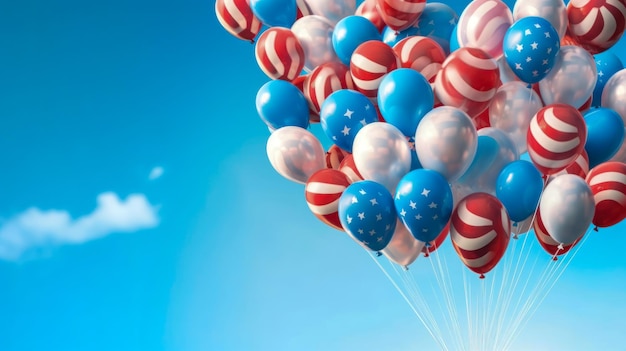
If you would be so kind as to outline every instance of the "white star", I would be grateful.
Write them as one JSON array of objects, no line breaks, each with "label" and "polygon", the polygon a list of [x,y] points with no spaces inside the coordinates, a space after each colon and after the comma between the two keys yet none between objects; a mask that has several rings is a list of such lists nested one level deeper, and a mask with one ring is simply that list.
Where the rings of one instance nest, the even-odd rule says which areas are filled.
[{"label": "white star", "polygon": [[348,126],[344,126],[344,130],[343,128],[342,132],[344,136],[350,135],[349,134],[351,128],[346,127]]},{"label": "white star", "polygon": [[370,198],[370,201],[372,205],[373,206],[378,204],[377,200],[376,198],[372,198],[371,200]]},{"label": "white star", "polygon": [[383,237],[378,237],[377,240],[379,242],[381,242],[383,239]]},{"label": "white star", "polygon": [[368,194],[365,192],[366,191],[362,189],[358,192],[362,195]]},{"label": "white star", "polygon": [[451,19],[450,19],[449,23],[451,24],[449,25],[454,25],[456,24],[456,20],[457,19],[453,18]]},{"label": "white star", "polygon": [[354,112],[354,111],[347,109],[345,113],[344,112],[344,116],[350,119],[351,119],[352,115]]},{"label": "white star", "polygon": [[538,76],[538,72],[539,71],[536,70],[532,71],[533,76],[536,76],[534,77]]},{"label": "white star", "polygon": [[432,209],[437,208],[437,204],[433,202],[432,201],[429,205],[429,209],[430,208]]},{"label": "white star", "polygon": [[355,195],[352,199],[352,203],[355,204],[353,203],[358,203],[358,200],[356,196]]},{"label": "white star", "polygon": [[547,53],[550,54],[551,54],[552,50],[552,49],[550,46],[547,50]]},{"label": "white star", "polygon": [[411,200],[410,201],[409,205],[412,209],[416,209],[416,203]]},{"label": "white star", "polygon": [[604,75],[603,71],[599,71],[598,74],[599,77],[603,77]]},{"label": "white star", "polygon": [[423,232],[425,233],[428,232],[428,228],[423,228],[422,231]]},{"label": "white star", "polygon": [[372,236],[376,234],[376,231],[373,229],[368,232],[371,236]]},{"label": "white star", "polygon": [[438,219],[438,215],[434,215],[432,218],[433,220],[437,220]]},{"label": "white star", "polygon": [[518,44],[516,45],[516,49],[519,53],[520,52],[523,50],[523,44]]},{"label": "white star", "polygon": [[381,215],[380,213],[376,215],[376,219],[377,221],[381,221],[382,219],[382,213]]},{"label": "white star", "polygon": [[368,103],[365,107],[365,110],[369,110],[370,109],[370,105]]},{"label": "white star", "polygon": [[597,64],[600,65],[602,60],[597,60]]},{"label": "white star", "polygon": [[515,66],[516,70],[523,70],[521,63],[515,63]]},{"label": "white star", "polygon": [[364,230],[362,229],[358,229],[358,233],[360,234],[364,234]]},{"label": "white star", "polygon": [[391,225],[389,224],[387,224],[385,228],[386,231],[387,229],[387,231],[391,229]]},{"label": "white star", "polygon": [[334,136],[331,138],[336,141],[338,139],[336,138],[338,137]]},{"label": "white star", "polygon": [[432,20],[427,23],[430,25],[434,25],[434,20]]},{"label": "white star", "polygon": [[549,32],[544,32],[545,36],[545,38],[550,38],[551,37]]},{"label": "white star", "polygon": [[406,212],[403,208],[400,213],[400,214],[403,218],[406,214]]},{"label": "white star", "polygon": [[526,35],[531,35],[532,33],[530,29],[526,29],[524,33]]},{"label": "white star", "polygon": [[532,42],[534,43],[531,43],[532,50],[536,50],[538,47],[538,43],[536,42]]},{"label": "white star", "polygon": [[365,219],[365,215],[364,212],[360,212],[359,214],[358,212],[358,216],[360,220],[364,220]]},{"label": "white star", "polygon": [[421,214],[418,214],[414,217],[418,220],[421,220],[422,218]]},{"label": "white star", "polygon": [[367,124],[365,119],[361,119],[363,120],[360,120],[361,125],[364,126]]},{"label": "white star", "polygon": [[550,61],[548,59],[544,59],[543,61],[542,59],[542,65],[548,65],[548,61]]},{"label": "white star", "polygon": [[421,194],[422,195],[426,197],[428,197],[431,190],[429,190],[425,188],[423,188],[423,190]]},{"label": "white star", "polygon": [[347,220],[348,224],[352,223],[353,218],[348,215],[347,216]]},{"label": "white star", "polygon": [[531,62],[532,60],[532,59],[530,56],[526,58],[526,62]]},{"label": "white star", "polygon": [[533,26],[535,26],[535,28],[541,28],[541,25],[537,23]]}]

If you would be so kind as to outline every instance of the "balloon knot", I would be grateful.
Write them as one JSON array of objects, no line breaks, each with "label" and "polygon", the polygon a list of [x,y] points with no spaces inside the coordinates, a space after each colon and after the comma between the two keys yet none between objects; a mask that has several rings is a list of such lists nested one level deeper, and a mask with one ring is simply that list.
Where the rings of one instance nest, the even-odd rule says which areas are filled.
[{"label": "balloon knot", "polygon": [[409,269],[409,267],[405,265],[404,267],[403,265],[403,269],[406,271],[410,270]]},{"label": "balloon knot", "polygon": [[595,233],[596,232],[600,231],[599,230],[599,229],[596,225],[594,228]]},{"label": "balloon knot", "polygon": [[484,279],[485,277],[485,275],[484,274],[480,274],[479,279]]},{"label": "balloon knot", "polygon": [[553,261],[557,261],[558,259],[556,255],[554,255],[552,259]]},{"label": "balloon knot", "polygon": [[255,44],[255,40],[253,39],[251,39],[250,42],[251,44]]},{"label": "balloon knot", "polygon": [[379,250],[378,252],[377,250],[376,255],[378,257],[382,256],[382,254]]},{"label": "balloon knot", "polygon": [[514,234],[513,239],[518,239],[518,235],[516,234]]},{"label": "balloon knot", "polygon": [[428,252],[425,252],[424,255],[425,258],[428,258],[430,256]]}]

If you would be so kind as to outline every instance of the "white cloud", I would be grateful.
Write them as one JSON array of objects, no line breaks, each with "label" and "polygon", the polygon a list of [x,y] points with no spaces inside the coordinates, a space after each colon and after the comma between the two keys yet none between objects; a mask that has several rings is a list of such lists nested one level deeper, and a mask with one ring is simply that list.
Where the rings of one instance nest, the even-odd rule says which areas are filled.
[{"label": "white cloud", "polygon": [[97,206],[91,213],[74,219],[67,210],[43,210],[33,207],[22,212],[7,220],[0,222],[0,259],[9,260],[18,260],[30,252],[64,244],[78,244],[114,233],[127,233],[158,226],[159,220],[157,207],[150,204],[144,194],[131,194],[125,200],[121,200],[116,193],[106,192],[97,196]]},{"label": "white cloud", "polygon": [[160,178],[163,174],[164,170],[162,167],[158,166],[152,169],[149,175],[149,179],[152,180],[154,180]]}]

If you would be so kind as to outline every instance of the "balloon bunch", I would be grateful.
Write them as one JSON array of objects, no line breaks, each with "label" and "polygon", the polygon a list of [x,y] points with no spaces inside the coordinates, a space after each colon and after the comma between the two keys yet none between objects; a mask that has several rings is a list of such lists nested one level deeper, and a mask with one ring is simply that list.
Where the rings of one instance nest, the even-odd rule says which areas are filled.
[{"label": "balloon bunch", "polygon": [[[408,266],[422,253],[430,253],[449,239],[464,265],[482,276],[493,268],[505,253],[513,230],[523,223],[531,224],[542,247],[555,258],[576,245],[592,223],[597,227],[611,227],[626,218],[626,72],[620,59],[609,49],[619,41],[626,26],[626,6],[623,0],[572,1],[567,5],[561,0],[517,0],[513,8],[499,0],[473,0],[459,15],[447,4],[420,0],[292,0],[217,0],[215,10],[222,26],[237,38],[255,42],[255,57],[260,69],[271,79],[259,89],[256,99],[257,112],[270,130],[266,153],[274,169],[285,178],[305,185],[305,198],[312,213],[327,225],[345,232],[366,249],[384,254],[399,265]],[[319,122],[325,135],[315,135],[308,127]],[[326,138],[334,145],[325,151],[320,138]]]}]

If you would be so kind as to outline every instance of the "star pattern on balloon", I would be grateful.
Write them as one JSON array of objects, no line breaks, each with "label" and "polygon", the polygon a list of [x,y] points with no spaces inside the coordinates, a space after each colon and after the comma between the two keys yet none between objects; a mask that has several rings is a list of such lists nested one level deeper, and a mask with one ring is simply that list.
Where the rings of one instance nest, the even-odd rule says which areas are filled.
[{"label": "star pattern on balloon", "polygon": [[[548,66],[550,61],[536,54],[537,50],[543,45],[541,40],[533,40],[529,45],[528,40],[523,37],[530,36],[534,36],[531,38],[537,38],[536,35],[541,35],[546,39],[550,39],[551,35],[549,31],[543,31],[541,24],[535,23],[533,28],[540,30],[540,34],[528,28],[524,30],[524,35],[515,46],[515,50],[520,54],[518,60],[514,63],[516,71],[527,71],[531,73],[533,77],[538,77],[542,73],[547,74],[550,69],[548,68],[541,72],[533,62],[536,58],[542,61],[542,66]],[[550,55],[554,49],[552,46],[547,46],[546,51],[547,55]],[[557,41],[556,45],[558,48],[559,44]],[[525,47],[524,43],[528,44]]]}]

